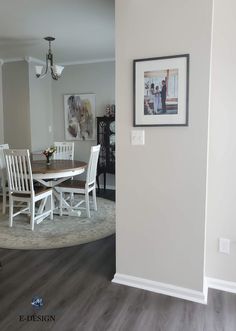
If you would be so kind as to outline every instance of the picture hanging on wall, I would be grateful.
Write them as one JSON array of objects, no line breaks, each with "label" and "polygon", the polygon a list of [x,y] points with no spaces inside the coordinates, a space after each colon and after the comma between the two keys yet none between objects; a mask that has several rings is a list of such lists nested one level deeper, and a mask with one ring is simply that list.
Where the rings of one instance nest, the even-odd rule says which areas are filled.
[{"label": "picture hanging on wall", "polygon": [[188,108],[189,62],[189,54],[183,54],[185,55],[168,56],[155,58],[141,59],[134,60],[134,126],[188,126]]},{"label": "picture hanging on wall", "polygon": [[96,121],[95,112],[95,94],[68,94],[64,96],[64,101],[65,123],[65,140],[95,140],[95,119]]}]

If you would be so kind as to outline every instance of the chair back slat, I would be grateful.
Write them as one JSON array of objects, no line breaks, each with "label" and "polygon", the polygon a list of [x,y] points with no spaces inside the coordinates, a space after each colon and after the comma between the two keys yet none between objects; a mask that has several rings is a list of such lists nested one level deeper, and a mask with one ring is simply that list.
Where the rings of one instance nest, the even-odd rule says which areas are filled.
[{"label": "chair back slat", "polygon": [[17,181],[16,170],[15,158],[16,157],[12,156],[9,158],[13,161],[11,161],[12,169],[12,174],[13,178],[12,181],[16,191],[18,191]]},{"label": "chair back slat", "polygon": [[[18,171],[20,172],[18,173],[23,173],[22,161],[23,161],[21,157],[20,156],[20,161],[18,167],[19,167]],[[19,175],[20,185],[23,189],[24,190],[25,190],[25,186],[23,178],[20,176]]]},{"label": "chair back slat", "polygon": [[5,184],[7,175],[6,172],[6,165],[5,161],[4,152],[5,149],[9,149],[9,145],[7,144],[1,144],[0,147],[0,186],[2,186],[2,188]]},{"label": "chair back slat", "polygon": [[53,159],[69,160],[73,160],[74,158],[74,142],[54,142],[54,146],[56,147],[56,150],[53,155]]},{"label": "chair back slat", "polygon": [[30,189],[29,185],[29,181],[27,179],[27,168],[26,159],[24,158],[22,158],[22,162],[23,168],[22,170],[25,175],[24,174],[23,186],[26,191],[29,191]]},{"label": "chair back slat", "polygon": [[16,185],[19,189],[21,187],[20,182],[19,173],[19,169],[18,164],[19,163],[15,162],[15,173],[16,181]]},{"label": "chair back slat", "polygon": [[88,186],[94,184],[96,180],[97,166],[100,149],[100,145],[96,145],[98,146],[92,146],[91,149],[90,157],[88,165],[87,174],[86,183]]},{"label": "chair back slat", "polygon": [[33,192],[33,183],[31,166],[29,150],[19,150],[9,149],[4,151],[7,171],[9,186],[9,190],[14,193],[20,193],[29,194]]},{"label": "chair back slat", "polygon": [[6,167],[4,155],[4,149],[9,149],[9,145],[7,144],[4,144],[0,145],[0,174]]}]

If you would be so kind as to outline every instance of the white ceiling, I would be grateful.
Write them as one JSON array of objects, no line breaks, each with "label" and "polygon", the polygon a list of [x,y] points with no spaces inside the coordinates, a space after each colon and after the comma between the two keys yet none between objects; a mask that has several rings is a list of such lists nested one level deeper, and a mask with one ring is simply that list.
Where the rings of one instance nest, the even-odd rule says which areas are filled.
[{"label": "white ceiling", "polygon": [[52,43],[52,48],[56,63],[60,63],[109,59],[115,57],[115,43],[114,39],[115,21],[115,11],[114,4],[115,0],[0,0],[0,59],[8,59],[22,57],[34,57],[43,60],[48,49],[48,43],[42,39],[47,36],[52,36],[57,39]]}]

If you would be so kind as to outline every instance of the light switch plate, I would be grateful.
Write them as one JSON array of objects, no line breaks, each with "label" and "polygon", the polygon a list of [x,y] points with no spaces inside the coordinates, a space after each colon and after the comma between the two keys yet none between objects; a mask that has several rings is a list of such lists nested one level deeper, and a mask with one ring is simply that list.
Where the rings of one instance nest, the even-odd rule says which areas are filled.
[{"label": "light switch plate", "polygon": [[145,143],[145,131],[143,130],[132,130],[131,133],[131,144],[134,145],[144,145]]},{"label": "light switch plate", "polygon": [[230,240],[225,238],[219,238],[219,252],[222,253],[226,254],[230,254]]}]

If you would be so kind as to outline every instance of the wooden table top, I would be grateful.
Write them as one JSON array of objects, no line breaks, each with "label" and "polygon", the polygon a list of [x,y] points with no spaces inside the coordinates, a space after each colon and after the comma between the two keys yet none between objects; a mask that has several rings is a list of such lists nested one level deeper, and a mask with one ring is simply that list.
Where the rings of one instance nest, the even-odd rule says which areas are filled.
[{"label": "wooden table top", "polygon": [[73,171],[86,168],[87,167],[87,163],[81,161],[71,160],[50,160],[51,164],[49,165],[46,164],[46,158],[45,160],[41,160],[31,161],[32,173],[35,174],[43,174],[65,172],[69,171]]}]

